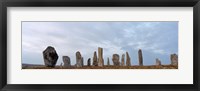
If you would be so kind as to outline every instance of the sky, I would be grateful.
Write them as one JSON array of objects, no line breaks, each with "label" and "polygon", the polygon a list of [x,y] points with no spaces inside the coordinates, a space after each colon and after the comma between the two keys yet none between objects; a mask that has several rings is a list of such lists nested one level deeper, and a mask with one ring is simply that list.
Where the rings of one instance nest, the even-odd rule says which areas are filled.
[{"label": "sky", "polygon": [[170,54],[174,53],[178,54],[178,22],[174,21],[164,22],[150,22],[152,21],[146,22],[120,22],[114,21],[116,22],[101,21],[103,22],[22,22],[22,63],[31,64],[44,64],[43,56],[42,52],[49,46],[54,47],[57,52],[59,57],[56,65],[60,65],[62,62],[62,56],[69,56],[71,60],[71,64],[74,65],[76,62],[75,52],[79,51],[84,59],[84,63],[86,66],[88,58],[93,58],[94,51],[98,51],[98,47],[103,48],[103,57],[106,65],[107,61],[108,56],[111,64],[112,64],[112,54],[119,54],[121,62],[121,56],[127,52],[128,52],[131,59],[131,65],[138,65],[138,50],[141,49],[143,56],[143,65],[155,65],[156,58],[160,59],[162,64],[170,64]]}]

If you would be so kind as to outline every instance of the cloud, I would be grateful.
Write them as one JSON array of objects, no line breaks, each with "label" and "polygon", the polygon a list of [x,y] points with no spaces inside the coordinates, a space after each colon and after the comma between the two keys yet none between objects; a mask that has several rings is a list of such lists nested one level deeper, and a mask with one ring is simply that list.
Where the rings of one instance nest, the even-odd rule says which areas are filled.
[{"label": "cloud", "polygon": [[[129,51],[131,55],[130,55],[133,60],[137,60],[137,53],[138,49],[142,49],[145,53],[143,54],[149,53],[167,61],[170,61],[166,58],[172,53],[178,53],[178,22],[23,22],[22,25],[22,59],[24,63],[30,63],[43,64],[43,60],[42,57],[38,57],[30,59],[30,56],[42,55],[42,51],[48,46],[52,46],[56,49],[59,56],[58,64],[62,62],[62,56],[66,55],[70,56],[71,60],[72,60],[72,64],[75,64],[75,52],[80,51],[85,60],[92,58],[94,51],[97,51],[98,47],[102,47],[104,50],[104,60],[107,60],[107,57],[109,57],[111,61],[112,54],[117,53],[121,55],[127,51]],[[154,57],[148,55],[143,59],[150,59],[144,61],[154,60]],[[146,62],[149,64],[153,64],[153,62]],[[85,63],[86,65],[86,60]],[[163,62],[166,63],[168,62]]]}]

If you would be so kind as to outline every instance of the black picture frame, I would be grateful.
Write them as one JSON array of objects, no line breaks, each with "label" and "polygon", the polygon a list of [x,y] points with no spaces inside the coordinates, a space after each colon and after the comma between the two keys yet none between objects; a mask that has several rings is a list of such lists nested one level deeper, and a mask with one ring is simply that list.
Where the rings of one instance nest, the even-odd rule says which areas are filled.
[{"label": "black picture frame", "polygon": [[[199,91],[199,86],[200,88],[199,81],[200,83],[199,78],[200,74],[199,69],[200,62],[198,62],[199,60],[199,50],[200,20],[200,0],[1,0],[0,3],[0,53],[0,89],[4,91],[15,90],[21,90],[19,91],[26,90],[60,90],[76,90],[74,91],[83,90],[118,90],[132,91],[134,90],[145,91],[149,90],[154,91],[190,91],[194,90],[195,91]],[[45,84],[39,84],[35,85],[27,84],[26,85],[22,84],[7,84],[7,30],[7,7],[70,7],[68,6],[73,7],[193,7],[193,59],[193,83],[195,84],[140,84],[132,84],[134,85],[128,84],[84,84],[86,85],[80,84],[74,84],[76,85],[70,84],[66,85],[52,84],[51,85]]]}]

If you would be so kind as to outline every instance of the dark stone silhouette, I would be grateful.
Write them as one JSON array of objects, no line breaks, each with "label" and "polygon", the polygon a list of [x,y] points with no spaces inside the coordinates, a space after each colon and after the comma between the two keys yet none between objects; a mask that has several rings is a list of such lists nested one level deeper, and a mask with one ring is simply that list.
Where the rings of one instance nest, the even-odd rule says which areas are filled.
[{"label": "dark stone silhouette", "polygon": [[121,66],[125,66],[125,54],[122,54],[121,62]]},{"label": "dark stone silhouette", "polygon": [[69,68],[71,66],[70,57],[66,56],[63,56],[63,60],[64,66],[65,68]]},{"label": "dark stone silhouette", "polygon": [[161,61],[157,58],[156,59],[156,65],[160,66],[161,65]]},{"label": "dark stone silhouette", "polygon": [[142,51],[143,50],[139,49],[138,54],[139,66],[143,66],[143,60]]},{"label": "dark stone silhouette", "polygon": [[116,66],[120,66],[119,57],[119,55],[117,54],[113,54],[112,60],[115,67]]},{"label": "dark stone silhouette", "polygon": [[58,55],[55,49],[53,48],[55,47],[48,46],[43,52],[43,57],[45,65],[45,66],[50,67],[55,67],[56,64],[58,59]]},{"label": "dark stone silhouette", "polygon": [[103,54],[103,48],[98,47],[98,66],[102,66],[101,67],[104,65]]},{"label": "dark stone silhouette", "polygon": [[83,61],[82,63],[83,59],[80,52],[78,50],[76,53],[76,67],[82,67],[83,65]]},{"label": "dark stone silhouette", "polygon": [[126,53],[126,66],[131,66],[131,60],[129,55],[127,51]]},{"label": "dark stone silhouette", "polygon": [[109,66],[110,65],[109,58],[107,58],[107,65]]},{"label": "dark stone silhouette", "polygon": [[91,64],[91,59],[89,58],[87,62],[87,66],[90,66]]},{"label": "dark stone silhouette", "polygon": [[98,66],[97,57],[96,50],[94,53],[93,60],[93,64],[94,66]]},{"label": "dark stone silhouette", "polygon": [[84,58],[82,56],[81,61],[82,66],[84,66]]},{"label": "dark stone silhouette", "polygon": [[171,60],[171,65],[178,65],[178,55],[176,54],[171,54],[170,58]]}]

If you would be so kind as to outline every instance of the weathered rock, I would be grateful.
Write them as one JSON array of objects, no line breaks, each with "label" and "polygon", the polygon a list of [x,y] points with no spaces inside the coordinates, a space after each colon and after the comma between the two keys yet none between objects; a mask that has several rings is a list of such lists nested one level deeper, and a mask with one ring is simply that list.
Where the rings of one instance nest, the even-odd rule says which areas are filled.
[{"label": "weathered rock", "polygon": [[124,61],[125,57],[125,54],[122,54],[121,62],[121,66],[125,66],[125,59]]},{"label": "weathered rock", "polygon": [[156,65],[160,65],[159,66],[161,65],[161,61],[157,58],[156,59]]},{"label": "weathered rock", "polygon": [[143,66],[143,60],[142,51],[143,50],[139,49],[138,54],[139,66]]},{"label": "weathered rock", "polygon": [[84,65],[84,58],[82,56],[81,61],[83,67]]},{"label": "weathered rock", "polygon": [[104,65],[103,54],[103,48],[98,47],[98,66],[103,66]]},{"label": "weathered rock", "polygon": [[110,65],[109,58],[107,58],[107,65],[109,66]]},{"label": "weathered rock", "polygon": [[53,48],[55,47],[48,46],[43,52],[43,57],[45,65],[45,66],[50,67],[55,67],[56,64],[58,59],[58,55],[55,49]]},{"label": "weathered rock", "polygon": [[131,60],[129,55],[127,51],[126,53],[126,66],[131,66]]},{"label": "weathered rock", "polygon": [[119,59],[120,59],[118,54],[113,54],[112,61],[113,61],[113,65],[116,66],[120,66],[120,64]]},{"label": "weathered rock", "polygon": [[94,66],[98,66],[97,57],[96,50],[94,53],[93,60],[93,64]]},{"label": "weathered rock", "polygon": [[91,59],[89,58],[87,62],[87,66],[90,66],[91,64]]},{"label": "weathered rock", "polygon": [[66,56],[63,56],[63,60],[64,66],[65,68],[69,68],[71,66],[70,57]]},{"label": "weathered rock", "polygon": [[176,54],[171,54],[170,58],[171,60],[171,65],[178,65],[178,55]]},{"label": "weathered rock", "polygon": [[82,63],[83,59],[80,52],[78,50],[76,53],[76,67],[82,67],[83,65],[83,61]]}]

